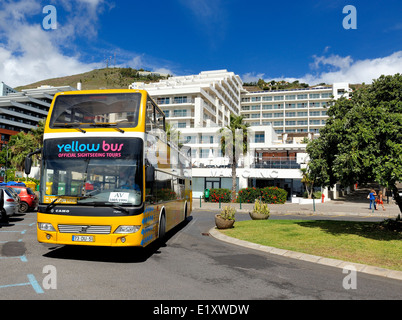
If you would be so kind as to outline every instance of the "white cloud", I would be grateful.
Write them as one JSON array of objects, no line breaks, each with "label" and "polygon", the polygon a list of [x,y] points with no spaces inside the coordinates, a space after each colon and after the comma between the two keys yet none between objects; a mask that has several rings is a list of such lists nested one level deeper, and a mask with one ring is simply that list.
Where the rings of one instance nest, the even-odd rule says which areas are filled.
[{"label": "white cloud", "polygon": [[322,67],[328,67],[334,70],[320,72],[313,74],[307,74],[302,77],[303,82],[311,84],[315,84],[324,82],[330,84],[336,82],[361,83],[372,83],[372,80],[378,78],[382,75],[391,75],[402,72],[402,51],[398,51],[388,56],[379,58],[372,59],[358,60],[354,61],[350,56],[346,57],[342,57],[335,55],[328,57],[314,57],[314,68],[319,69]]},{"label": "white cloud", "polygon": [[[21,1],[5,2],[0,11],[0,80],[11,86],[18,86],[27,84],[49,78],[65,76],[78,73],[85,72],[100,66],[97,64],[89,64],[81,62],[78,54],[74,55],[67,55],[62,52],[61,46],[74,39],[74,33],[77,29],[76,25],[81,23],[75,20],[67,26],[63,26],[54,31],[44,31],[40,19],[35,22],[29,22],[29,19],[36,16],[43,17],[42,11],[42,7],[38,1],[26,0]],[[94,16],[88,15],[85,23],[93,22]],[[91,8],[96,4],[94,2],[90,4]]]},{"label": "white cloud", "polygon": [[306,74],[300,77],[291,77],[287,76],[277,77],[271,77],[267,76],[263,73],[247,73],[242,76],[243,82],[254,82],[263,79],[267,82],[273,80],[284,80],[290,82],[297,81],[314,85],[321,83],[331,84],[337,82],[347,82],[352,84],[363,83],[372,83],[373,79],[377,79],[382,75],[393,75],[397,73],[402,73],[402,51],[398,51],[388,56],[374,59],[355,60],[350,56],[342,57],[338,55],[332,55],[328,57],[324,56],[313,56],[314,62],[310,64],[310,69],[315,72]]}]

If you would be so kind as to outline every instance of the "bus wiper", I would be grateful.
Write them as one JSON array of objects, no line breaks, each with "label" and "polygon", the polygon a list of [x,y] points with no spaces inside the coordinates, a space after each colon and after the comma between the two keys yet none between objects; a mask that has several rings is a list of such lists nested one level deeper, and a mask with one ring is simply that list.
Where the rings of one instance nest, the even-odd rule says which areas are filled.
[{"label": "bus wiper", "polygon": [[45,212],[47,212],[51,209],[57,205],[59,205],[55,203],[60,199],[65,197],[67,198],[71,198],[71,196],[60,195],[56,197],[52,202],[48,204],[45,210]]},{"label": "bus wiper", "polygon": [[123,207],[119,205],[118,205],[111,207],[127,214],[129,214],[129,210],[128,210]]},{"label": "bus wiper", "polygon": [[74,128],[82,132],[82,133],[86,133],[86,130],[83,129],[79,126],[82,124],[78,123],[57,123],[59,124],[54,124],[53,127],[62,128]]},{"label": "bus wiper", "polygon": [[118,131],[122,133],[125,133],[125,131],[118,127],[117,128],[117,123],[109,123],[98,122],[90,124],[90,126],[97,127],[112,127]]}]

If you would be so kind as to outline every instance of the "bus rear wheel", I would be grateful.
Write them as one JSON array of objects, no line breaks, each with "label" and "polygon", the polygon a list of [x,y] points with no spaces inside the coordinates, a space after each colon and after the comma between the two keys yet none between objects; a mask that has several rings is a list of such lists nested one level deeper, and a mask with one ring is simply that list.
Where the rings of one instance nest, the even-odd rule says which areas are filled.
[{"label": "bus rear wheel", "polygon": [[165,213],[164,210],[160,219],[159,228],[159,238],[161,242],[164,242],[166,234],[166,220]]}]

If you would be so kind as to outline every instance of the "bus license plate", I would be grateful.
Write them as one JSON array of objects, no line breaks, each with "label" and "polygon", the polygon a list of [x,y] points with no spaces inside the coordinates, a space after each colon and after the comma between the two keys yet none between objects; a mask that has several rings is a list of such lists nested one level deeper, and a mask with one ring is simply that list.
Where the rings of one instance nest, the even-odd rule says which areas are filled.
[{"label": "bus license plate", "polygon": [[94,242],[94,237],[92,236],[75,236],[73,235],[72,237],[72,241],[79,242]]}]

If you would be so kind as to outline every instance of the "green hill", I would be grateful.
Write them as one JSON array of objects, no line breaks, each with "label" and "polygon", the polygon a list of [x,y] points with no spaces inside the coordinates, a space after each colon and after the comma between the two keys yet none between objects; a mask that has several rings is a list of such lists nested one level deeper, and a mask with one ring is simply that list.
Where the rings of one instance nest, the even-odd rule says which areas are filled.
[{"label": "green hill", "polygon": [[17,90],[37,88],[43,85],[58,86],[64,86],[68,85],[72,87],[76,87],[78,82],[82,82],[82,90],[107,89],[127,89],[130,84],[137,81],[140,82],[155,82],[166,78],[156,75],[139,76],[138,72],[143,70],[138,70],[130,68],[105,68],[103,69],[96,69],[85,73],[63,77],[44,80],[27,85],[14,88]]}]

